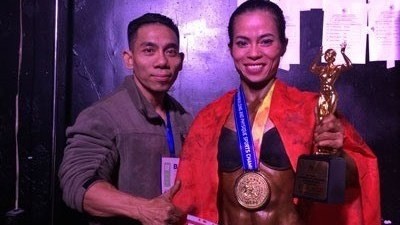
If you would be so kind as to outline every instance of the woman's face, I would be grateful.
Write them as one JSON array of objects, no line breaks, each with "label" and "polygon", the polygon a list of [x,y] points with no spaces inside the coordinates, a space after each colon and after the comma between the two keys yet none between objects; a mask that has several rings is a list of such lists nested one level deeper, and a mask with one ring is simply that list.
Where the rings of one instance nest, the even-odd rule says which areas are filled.
[{"label": "woman's face", "polygon": [[286,43],[281,43],[278,30],[274,16],[270,12],[262,10],[256,10],[254,11],[246,12],[238,16],[235,20],[233,27],[233,39],[231,49],[231,54],[233,58],[235,66],[241,77],[242,83],[243,81],[248,85],[261,87],[267,84],[270,80],[276,76],[277,71],[281,57],[284,53],[286,49]]}]

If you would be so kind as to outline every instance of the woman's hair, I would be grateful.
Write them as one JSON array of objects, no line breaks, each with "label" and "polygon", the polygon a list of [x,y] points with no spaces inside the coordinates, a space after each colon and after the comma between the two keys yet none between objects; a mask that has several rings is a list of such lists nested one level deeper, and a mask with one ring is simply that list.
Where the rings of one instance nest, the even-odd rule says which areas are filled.
[{"label": "woman's hair", "polygon": [[269,12],[274,15],[279,34],[279,38],[282,43],[286,43],[287,41],[285,33],[286,24],[284,16],[282,11],[280,7],[274,3],[269,1],[270,0],[247,0],[238,7],[232,14],[230,18],[228,27],[229,41],[229,46],[231,47],[232,46],[233,36],[233,26],[237,17],[242,14],[248,12],[259,10],[264,10]]}]

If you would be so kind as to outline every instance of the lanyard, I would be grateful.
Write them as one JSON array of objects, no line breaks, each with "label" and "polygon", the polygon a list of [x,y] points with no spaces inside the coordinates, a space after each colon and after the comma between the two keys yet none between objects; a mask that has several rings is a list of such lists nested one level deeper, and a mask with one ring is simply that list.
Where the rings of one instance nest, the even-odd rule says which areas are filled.
[{"label": "lanyard", "polygon": [[270,107],[272,96],[273,90],[275,85],[275,81],[271,87],[269,91],[263,101],[257,112],[254,120],[252,129],[250,129],[250,125],[249,116],[244,93],[242,85],[240,86],[238,91],[235,96],[234,101],[234,114],[235,124],[237,132],[238,142],[242,160],[243,167],[245,171],[254,171],[258,170],[258,160],[260,152],[261,144],[265,126],[269,116]]},{"label": "lanyard", "polygon": [[175,157],[175,149],[173,133],[171,123],[169,111],[168,109],[166,112],[167,121],[166,126],[166,136],[168,144],[170,155],[171,157]]}]

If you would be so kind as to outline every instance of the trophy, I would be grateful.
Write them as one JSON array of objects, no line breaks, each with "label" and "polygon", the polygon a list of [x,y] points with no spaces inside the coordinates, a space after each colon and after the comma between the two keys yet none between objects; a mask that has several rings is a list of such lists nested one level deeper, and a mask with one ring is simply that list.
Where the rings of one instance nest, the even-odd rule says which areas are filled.
[{"label": "trophy", "polygon": [[[316,152],[311,155],[301,155],[298,160],[294,188],[294,196],[320,202],[329,203],[340,203],[344,202],[346,164],[344,158],[337,156],[337,149],[318,147]],[[346,64],[338,65],[333,64],[337,55],[334,49],[327,49],[323,55],[321,46],[320,53],[311,64],[310,71],[320,77],[320,93],[316,110],[316,118],[319,123],[325,116],[335,112],[338,98],[337,93],[333,86],[341,72],[348,70],[352,67],[351,61],[345,54],[346,43],[341,44],[341,52]],[[322,55],[327,63],[324,65],[318,65],[317,63]]]}]

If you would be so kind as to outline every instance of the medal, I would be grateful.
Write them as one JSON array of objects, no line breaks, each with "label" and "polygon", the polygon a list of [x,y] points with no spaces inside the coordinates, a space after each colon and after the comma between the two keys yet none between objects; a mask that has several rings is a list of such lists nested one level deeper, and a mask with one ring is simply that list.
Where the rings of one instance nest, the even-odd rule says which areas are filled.
[{"label": "medal", "polygon": [[258,110],[255,117],[252,129],[250,126],[245,96],[241,85],[234,99],[234,117],[239,147],[241,155],[244,172],[236,181],[234,191],[235,196],[239,204],[243,207],[250,210],[258,209],[268,204],[271,194],[271,188],[268,179],[258,169],[258,161],[264,129],[269,116],[270,105],[275,82],[273,82],[271,87]]},{"label": "medal", "polygon": [[270,185],[268,179],[264,175],[259,172],[245,172],[236,180],[235,187],[235,196],[239,204],[243,207],[250,210],[257,209],[262,207],[269,202],[271,194],[271,190]]}]

